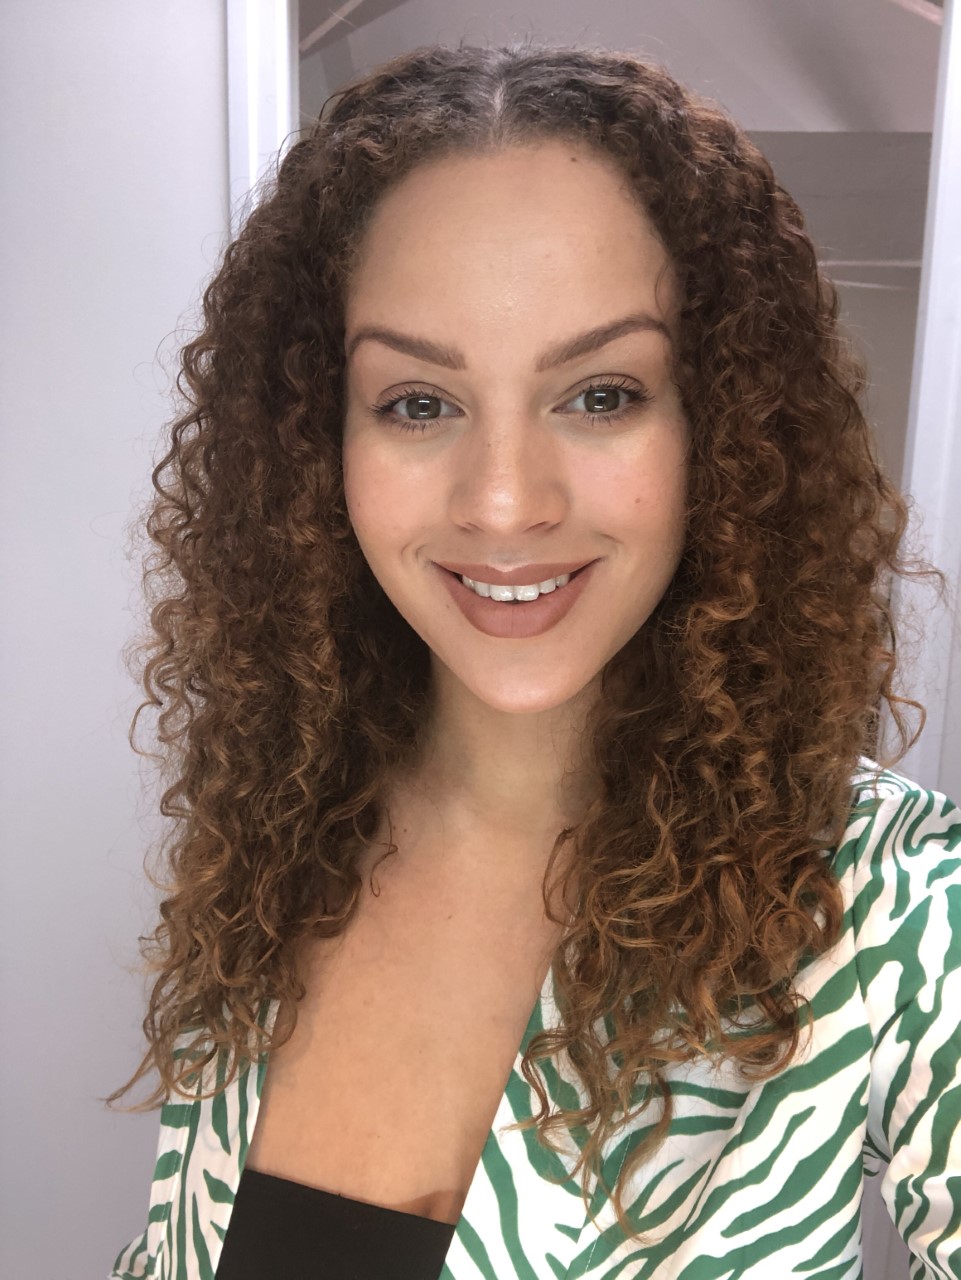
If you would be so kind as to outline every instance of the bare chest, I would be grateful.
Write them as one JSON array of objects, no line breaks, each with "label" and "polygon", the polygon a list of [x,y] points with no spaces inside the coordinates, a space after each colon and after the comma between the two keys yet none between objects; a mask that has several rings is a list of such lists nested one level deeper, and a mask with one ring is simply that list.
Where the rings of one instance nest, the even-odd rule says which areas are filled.
[{"label": "bare chest", "polygon": [[532,1010],[545,979],[559,928],[544,916],[537,879],[484,895],[449,887],[431,897],[424,885],[386,871],[390,858],[375,873],[381,896],[374,898],[366,885],[359,911],[342,937],[313,944],[303,971],[307,993],[298,1007],[298,1023],[290,1040],[271,1053],[248,1163],[252,1168],[357,1199],[451,1223],[458,1220]]}]

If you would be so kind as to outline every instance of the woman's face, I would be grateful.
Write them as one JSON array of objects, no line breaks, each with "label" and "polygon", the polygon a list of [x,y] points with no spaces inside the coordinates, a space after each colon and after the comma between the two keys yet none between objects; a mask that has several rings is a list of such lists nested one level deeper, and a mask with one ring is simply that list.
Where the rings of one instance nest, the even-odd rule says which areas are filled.
[{"label": "woman's face", "polygon": [[[551,141],[486,155],[448,158],[419,166],[386,195],[374,212],[349,289],[346,308],[347,397],[343,441],[344,483],[352,525],[373,574],[400,613],[449,672],[483,702],[502,711],[533,712],[560,707],[596,679],[607,662],[645,623],[673,578],[683,547],[688,429],[671,375],[674,289],[668,256],[609,160],[575,144]],[[536,584],[559,572],[551,565],[593,566],[533,603],[480,600],[438,563],[489,567],[470,576],[491,583],[495,571],[523,567],[517,582]]]}]

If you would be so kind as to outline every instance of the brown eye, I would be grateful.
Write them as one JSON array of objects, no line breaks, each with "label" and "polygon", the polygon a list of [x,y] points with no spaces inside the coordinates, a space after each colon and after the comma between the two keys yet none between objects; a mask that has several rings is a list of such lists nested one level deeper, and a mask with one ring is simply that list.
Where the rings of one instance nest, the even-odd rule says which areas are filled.
[{"label": "brown eye", "polygon": [[439,398],[434,396],[421,395],[403,398],[399,403],[403,404],[406,416],[413,419],[434,418],[440,416],[439,409]]},{"label": "brown eye", "polygon": [[442,397],[415,387],[408,387],[385,402],[372,406],[372,411],[377,418],[384,420],[402,430],[414,430],[418,429],[427,430],[426,424],[440,418],[455,416],[457,411],[445,414],[441,410],[441,406],[455,407]]},{"label": "brown eye", "polygon": [[568,403],[574,405],[580,400],[584,401],[584,411],[590,421],[596,423],[616,421],[642,407],[654,398],[643,387],[631,385],[623,379],[595,383],[583,390]]},{"label": "brown eye", "polygon": [[585,401],[585,407],[590,413],[613,411],[621,407],[620,403],[623,393],[622,389],[618,388],[605,387],[601,388],[592,388],[584,393]]}]

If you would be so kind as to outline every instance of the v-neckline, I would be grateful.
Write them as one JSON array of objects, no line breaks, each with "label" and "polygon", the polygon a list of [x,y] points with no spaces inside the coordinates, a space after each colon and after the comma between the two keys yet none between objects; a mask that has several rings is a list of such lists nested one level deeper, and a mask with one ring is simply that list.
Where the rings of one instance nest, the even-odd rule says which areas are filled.
[{"label": "v-neckline", "polygon": [[[552,1020],[556,1010],[553,966],[551,962],[533,1005],[499,1100],[492,1122],[476,1165],[457,1221],[454,1228],[439,1280],[456,1280],[457,1259],[476,1258],[486,1236],[504,1229],[498,1201],[499,1190],[494,1187],[494,1203],[490,1200],[493,1183],[503,1175],[490,1170],[515,1168],[519,1151],[528,1165],[531,1148],[524,1145],[525,1133],[516,1130],[504,1136],[500,1131],[502,1127],[531,1116],[530,1088],[520,1071],[520,1064],[533,1036]],[[558,1202],[552,1204],[553,1223],[562,1233],[560,1246],[552,1250],[553,1257],[570,1242],[571,1256],[585,1216],[580,1195],[565,1194],[570,1188],[563,1187]],[[239,1158],[233,1170],[235,1193],[243,1174],[257,1121],[269,1062],[269,1052],[262,1054],[256,1066],[255,1089],[249,1098],[245,1141],[242,1142]],[[262,1025],[271,1028],[278,1010],[278,1001],[267,1001]],[[512,1139],[512,1153],[504,1153],[504,1142]],[[221,1229],[225,1235],[229,1225],[229,1218]],[[551,1015],[545,1021],[545,1010]]]},{"label": "v-neckline", "polygon": [[[544,1010],[547,1003],[554,1007],[553,965],[549,964],[540,990],[536,996],[523,1033],[502,1090],[492,1123],[471,1179],[458,1221],[455,1225],[455,1236],[463,1220],[490,1144],[498,1141],[497,1129],[499,1124],[509,1123],[521,1117],[513,1115],[508,1119],[502,1119],[513,1076],[518,1072],[521,1061],[534,1034],[544,1026]],[[257,1067],[255,1102],[251,1103],[248,1119],[247,1141],[243,1145],[239,1162],[238,1177],[242,1177],[258,1120],[270,1055],[264,1052]],[[279,1002],[274,1000],[269,1002],[263,1021],[266,1028],[272,1028]]]},{"label": "v-neckline", "polygon": [[511,1111],[509,1094],[512,1079],[519,1070],[520,1063],[533,1035],[544,1026],[543,1016],[546,999],[553,997],[553,966],[549,965],[544,981],[532,1007],[521,1041],[502,1089],[498,1104],[482,1150],[474,1170],[454,1232],[452,1243],[463,1238],[465,1221],[469,1221],[468,1214],[481,1179],[481,1173],[492,1145],[497,1147],[500,1143],[499,1127],[522,1117],[512,1114],[504,1114]]},{"label": "v-neckline", "polygon": [[[532,1037],[542,1029],[557,1025],[556,989],[552,962],[533,1006],[464,1201],[438,1280],[458,1280],[465,1275],[522,1275],[532,1280],[557,1280],[566,1276],[576,1254],[587,1217],[579,1185],[570,1182],[555,1187],[549,1177],[562,1165],[569,1175],[574,1161],[548,1152],[533,1139],[530,1131],[514,1130],[502,1135],[502,1127],[532,1116],[531,1088],[519,1069]],[[509,1256],[490,1258],[492,1249],[497,1256],[499,1246]],[[532,1237],[536,1254],[530,1255]],[[567,1144],[576,1145],[569,1134]]]}]

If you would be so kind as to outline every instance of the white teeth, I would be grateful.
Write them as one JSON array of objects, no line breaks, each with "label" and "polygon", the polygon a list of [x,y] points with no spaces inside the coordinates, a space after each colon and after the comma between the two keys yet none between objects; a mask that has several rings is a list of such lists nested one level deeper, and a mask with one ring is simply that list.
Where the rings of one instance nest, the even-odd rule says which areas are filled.
[{"label": "white teeth", "polygon": [[533,601],[541,594],[549,593],[569,582],[571,574],[564,574],[536,584],[511,586],[481,583],[461,575],[461,582],[479,595],[503,602],[512,601]]}]

